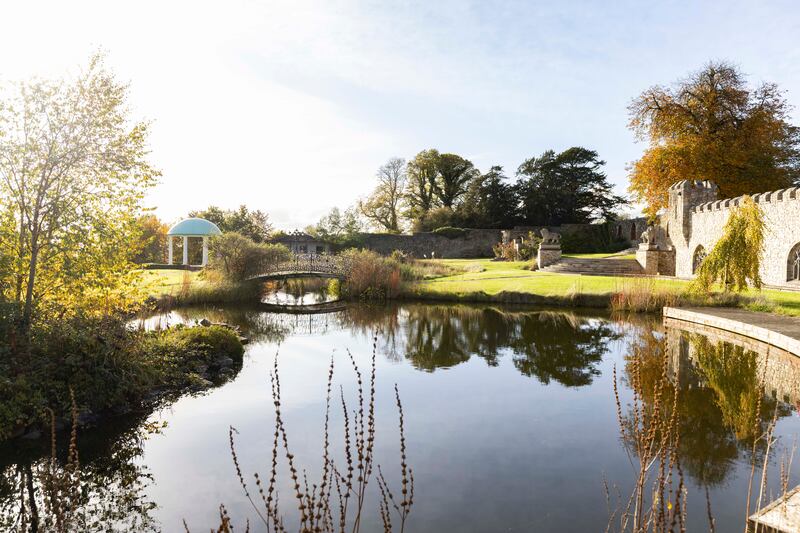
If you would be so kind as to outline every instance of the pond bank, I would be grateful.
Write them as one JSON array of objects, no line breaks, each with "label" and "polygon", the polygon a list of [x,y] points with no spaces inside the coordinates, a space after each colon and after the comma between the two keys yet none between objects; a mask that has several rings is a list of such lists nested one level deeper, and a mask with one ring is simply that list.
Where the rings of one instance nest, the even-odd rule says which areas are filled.
[{"label": "pond bank", "polygon": [[[175,400],[186,392],[199,391],[225,383],[236,375],[242,367],[244,347],[237,330],[221,325],[182,326],[161,331],[142,331],[131,329],[129,324],[119,320],[91,324],[78,330],[72,330],[65,326],[53,334],[53,338],[42,340],[26,354],[18,354],[27,361],[24,371],[12,372],[3,368],[5,378],[0,389],[0,441],[21,437],[28,440],[36,440],[54,431],[68,430],[74,420],[80,426],[93,426],[119,415],[151,410],[158,405]],[[53,419],[42,415],[51,411]],[[73,401],[77,413],[72,415]]]}]

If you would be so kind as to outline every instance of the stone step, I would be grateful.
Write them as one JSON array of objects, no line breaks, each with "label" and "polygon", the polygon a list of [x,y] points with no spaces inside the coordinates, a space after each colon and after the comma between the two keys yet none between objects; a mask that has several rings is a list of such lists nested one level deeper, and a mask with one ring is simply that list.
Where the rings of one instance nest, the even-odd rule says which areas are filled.
[{"label": "stone step", "polygon": [[643,270],[639,263],[632,259],[592,259],[570,258],[563,258],[558,262],[541,269],[545,272],[547,272],[595,275],[639,275],[643,273]]}]

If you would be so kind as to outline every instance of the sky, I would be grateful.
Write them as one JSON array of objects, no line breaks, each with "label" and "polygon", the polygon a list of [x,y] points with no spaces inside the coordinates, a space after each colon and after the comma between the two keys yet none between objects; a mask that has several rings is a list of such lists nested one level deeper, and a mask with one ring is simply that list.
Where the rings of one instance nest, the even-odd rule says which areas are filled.
[{"label": "sky", "polygon": [[[580,146],[598,151],[619,194],[627,191],[627,167],[645,148],[627,128],[627,106],[634,97],[652,85],[672,84],[712,60],[724,59],[739,65],[751,83],[777,82],[793,105],[800,106],[800,2],[796,1],[477,1],[366,2],[329,0],[247,1],[19,1],[0,0],[0,81],[67,76],[77,71],[98,48],[107,52],[107,64],[130,85],[131,116],[151,122],[151,162],[164,173],[159,184],[146,200],[166,222],[176,222],[191,210],[213,205],[232,209],[241,204],[266,211],[277,229],[304,228],[334,207],[346,208],[373,189],[376,169],[391,157],[410,158],[427,147],[464,156],[482,170],[501,164],[511,177],[522,160],[549,150]],[[792,120],[800,122],[796,108]]]}]

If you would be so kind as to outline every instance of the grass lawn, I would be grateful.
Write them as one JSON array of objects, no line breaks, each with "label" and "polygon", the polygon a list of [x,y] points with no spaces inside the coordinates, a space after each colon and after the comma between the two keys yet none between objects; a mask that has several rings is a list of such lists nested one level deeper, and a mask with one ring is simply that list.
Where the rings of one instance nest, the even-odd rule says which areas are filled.
[{"label": "grass lawn", "polygon": [[[491,296],[505,291],[511,292],[560,297],[571,294],[601,295],[614,293],[626,288],[642,288],[650,290],[683,292],[688,286],[688,281],[664,278],[642,278],[603,276],[585,276],[574,274],[562,274],[525,270],[530,262],[496,262],[489,259],[450,259],[438,261],[464,271],[459,274],[418,282],[414,286],[414,291],[424,296],[452,296],[461,297],[470,293],[484,293]],[[756,297],[761,296],[775,307],[774,312],[796,316],[800,316],[800,292],[772,290],[750,291],[746,295]]]},{"label": "grass lawn", "polygon": [[[608,294],[618,291],[624,284],[642,283],[641,278],[628,278],[609,276],[588,276],[529,271],[525,269],[531,262],[496,262],[489,259],[450,259],[441,262],[466,271],[463,273],[416,283],[416,288],[423,292],[462,294],[481,291],[491,295],[504,291],[508,291],[558,296],[564,295],[570,292],[579,292],[591,294]],[[677,280],[648,278],[647,283],[653,282],[658,288],[664,288],[680,290],[686,286],[687,282]]]},{"label": "grass lawn", "polygon": [[172,295],[178,293],[186,282],[194,286],[206,283],[198,278],[199,272],[173,269],[150,269],[142,270],[139,285],[148,295],[157,298],[162,295]]}]

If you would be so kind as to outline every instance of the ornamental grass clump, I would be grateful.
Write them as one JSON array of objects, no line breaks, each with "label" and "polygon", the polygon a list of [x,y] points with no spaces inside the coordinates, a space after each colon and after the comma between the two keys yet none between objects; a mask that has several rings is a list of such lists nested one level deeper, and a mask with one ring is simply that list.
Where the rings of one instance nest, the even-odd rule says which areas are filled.
[{"label": "ornamental grass clump", "polygon": [[764,249],[765,227],[763,212],[750,196],[744,196],[739,207],[732,211],[723,230],[723,235],[698,267],[696,278],[690,288],[692,292],[704,294],[709,292],[715,283],[722,283],[725,293],[734,290],[741,293],[751,285],[759,290],[762,285],[762,280],[759,272]]}]

